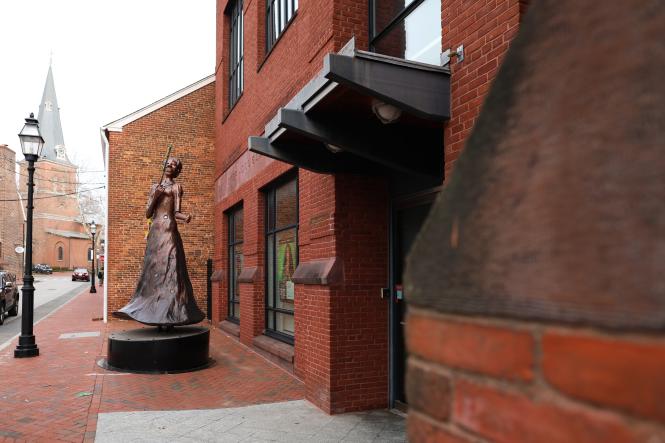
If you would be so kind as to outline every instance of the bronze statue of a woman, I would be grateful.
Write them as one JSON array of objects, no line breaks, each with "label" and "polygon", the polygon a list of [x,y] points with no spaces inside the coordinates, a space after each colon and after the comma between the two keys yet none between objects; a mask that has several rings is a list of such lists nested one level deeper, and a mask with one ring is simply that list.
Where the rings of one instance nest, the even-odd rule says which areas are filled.
[{"label": "bronze statue of a woman", "polygon": [[175,158],[168,158],[164,170],[164,179],[158,184],[152,186],[147,204],[146,217],[153,220],[149,231],[142,271],[135,291],[129,303],[118,311],[112,314],[117,317],[133,319],[145,324],[168,327],[198,323],[204,319],[204,315],[197,305],[193,293],[192,285],[188,274],[183,244],[177,228],[176,219],[188,223],[192,216],[179,211],[183,194],[182,186],[174,181],[182,169],[182,162]]}]

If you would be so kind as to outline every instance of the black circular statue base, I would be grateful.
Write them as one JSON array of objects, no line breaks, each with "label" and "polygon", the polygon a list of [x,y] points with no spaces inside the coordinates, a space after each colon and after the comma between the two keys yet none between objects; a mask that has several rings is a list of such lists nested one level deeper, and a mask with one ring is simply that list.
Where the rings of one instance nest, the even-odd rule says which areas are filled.
[{"label": "black circular statue base", "polygon": [[194,371],[208,367],[214,362],[209,357],[209,329],[201,327],[184,326],[160,330],[156,327],[152,328],[143,328],[111,333],[108,339],[108,356],[106,360],[101,360],[97,363],[106,369],[127,372],[152,373],[169,373]]}]

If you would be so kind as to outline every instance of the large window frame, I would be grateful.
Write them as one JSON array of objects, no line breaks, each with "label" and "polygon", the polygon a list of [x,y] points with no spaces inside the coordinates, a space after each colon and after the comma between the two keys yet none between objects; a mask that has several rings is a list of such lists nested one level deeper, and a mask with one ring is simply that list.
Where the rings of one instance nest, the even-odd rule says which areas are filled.
[{"label": "large window frame", "polygon": [[[227,319],[235,323],[240,323],[240,298],[238,281],[238,277],[242,268],[242,263],[244,255],[242,251],[238,255],[238,247],[242,247],[244,240],[244,235],[243,231],[244,223],[243,205],[238,205],[227,212],[228,230],[228,291],[227,298],[228,302]],[[238,230],[238,219],[241,220],[241,226]],[[240,265],[238,268],[238,258],[240,258]]]},{"label": "large window frame", "polygon": [[270,52],[290,24],[296,16],[299,4],[299,0],[266,0],[266,55]]},{"label": "large window frame", "polygon": [[370,51],[380,53],[377,49],[377,43],[379,42],[385,37],[397,26],[405,22],[410,15],[427,0],[414,0],[398,12],[379,29],[376,22],[377,13],[376,6],[381,0],[369,0],[369,47]]},{"label": "large window frame", "polygon": [[[265,264],[266,268],[265,289],[265,325],[264,334],[290,344],[294,344],[295,332],[293,336],[277,330],[279,314],[286,316],[292,315],[295,323],[295,307],[291,310],[277,307],[277,299],[279,292],[277,273],[278,256],[277,252],[277,238],[279,234],[291,230],[295,230],[295,251],[290,252],[295,255],[295,267],[299,262],[298,233],[299,229],[299,190],[297,174],[288,174],[264,190],[265,202]],[[295,222],[281,226],[277,224],[277,191],[291,184],[293,180],[295,184]],[[295,305],[295,298],[293,304]]]},{"label": "large window frame", "polygon": [[230,24],[229,55],[229,92],[228,96],[229,104],[229,108],[232,108],[239,99],[244,89],[244,41],[243,43],[244,34],[243,0],[235,0],[235,3],[229,12]]}]

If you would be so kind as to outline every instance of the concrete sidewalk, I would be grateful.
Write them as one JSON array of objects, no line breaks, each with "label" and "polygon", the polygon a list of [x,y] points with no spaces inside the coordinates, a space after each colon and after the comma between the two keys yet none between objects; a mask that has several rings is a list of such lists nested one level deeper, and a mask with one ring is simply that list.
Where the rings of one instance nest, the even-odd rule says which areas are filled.
[{"label": "concrete sidewalk", "polygon": [[107,371],[96,364],[106,353],[106,336],[110,331],[140,327],[138,323],[116,320],[107,324],[97,320],[102,314],[103,293],[89,294],[87,289],[34,327],[40,356],[28,359],[13,359],[16,340],[0,352],[0,441],[174,441],[405,441],[404,419],[385,411],[379,411],[330,417],[304,400],[304,388],[300,381],[215,328],[211,328],[211,356],[216,362],[212,367],[198,372],[159,375],[131,374]]}]

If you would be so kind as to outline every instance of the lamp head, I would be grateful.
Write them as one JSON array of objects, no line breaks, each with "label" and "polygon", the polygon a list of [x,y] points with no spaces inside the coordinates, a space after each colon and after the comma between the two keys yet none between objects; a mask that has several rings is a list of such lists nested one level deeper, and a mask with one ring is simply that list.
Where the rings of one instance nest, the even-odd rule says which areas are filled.
[{"label": "lamp head", "polygon": [[29,117],[25,119],[25,123],[20,133],[18,134],[20,141],[22,152],[25,156],[40,156],[44,144],[44,140],[39,130],[38,120],[34,118],[34,113],[31,113]]}]

